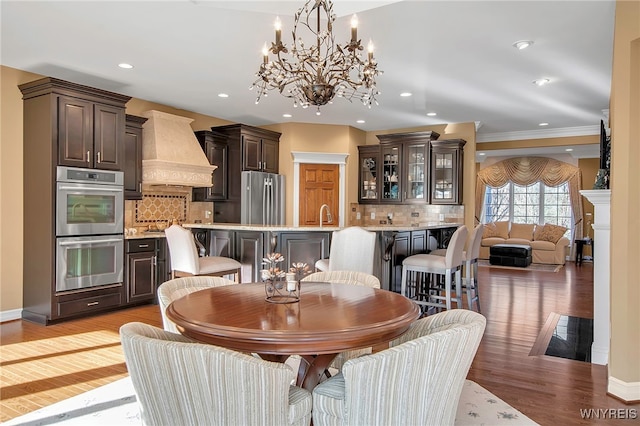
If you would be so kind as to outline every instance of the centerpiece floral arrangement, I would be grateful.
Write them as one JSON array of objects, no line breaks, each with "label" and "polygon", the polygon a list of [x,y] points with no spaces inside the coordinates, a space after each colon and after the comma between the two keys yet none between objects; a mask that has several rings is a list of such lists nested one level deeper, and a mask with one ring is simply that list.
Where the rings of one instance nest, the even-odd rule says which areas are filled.
[{"label": "centerpiece floral arrangement", "polygon": [[300,262],[293,262],[288,273],[279,266],[285,260],[283,255],[277,252],[267,254],[262,263],[265,267],[261,272],[261,277],[265,285],[266,300],[273,303],[293,303],[299,301],[300,293],[300,280],[305,276],[311,272],[309,267],[306,263]]}]

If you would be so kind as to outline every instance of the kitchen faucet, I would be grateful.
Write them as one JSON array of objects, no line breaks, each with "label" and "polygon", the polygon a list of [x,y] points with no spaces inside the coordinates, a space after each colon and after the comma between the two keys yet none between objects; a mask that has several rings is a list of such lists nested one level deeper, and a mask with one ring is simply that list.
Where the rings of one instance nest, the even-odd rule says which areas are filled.
[{"label": "kitchen faucet", "polygon": [[319,215],[319,221],[320,227],[321,229],[323,224],[322,215],[323,209],[326,208],[327,212],[327,223],[331,223],[332,221],[332,216],[330,212],[329,207],[327,204],[323,204],[320,208]]}]

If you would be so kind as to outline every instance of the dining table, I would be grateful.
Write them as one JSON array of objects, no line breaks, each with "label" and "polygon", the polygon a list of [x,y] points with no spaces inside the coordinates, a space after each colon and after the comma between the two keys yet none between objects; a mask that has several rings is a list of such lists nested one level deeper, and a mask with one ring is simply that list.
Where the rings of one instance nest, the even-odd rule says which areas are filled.
[{"label": "dining table", "polygon": [[386,343],[402,335],[420,315],[419,307],[411,300],[399,294],[385,290],[350,284],[311,282],[300,282],[299,301],[292,303],[272,303],[267,301],[264,283],[249,283],[216,287],[196,291],[173,301],[167,308],[166,314],[182,334],[198,341],[248,353],[258,354],[262,359],[284,363],[290,355],[299,355],[301,359],[296,384],[310,391],[317,385],[332,361],[339,352],[376,346]]}]

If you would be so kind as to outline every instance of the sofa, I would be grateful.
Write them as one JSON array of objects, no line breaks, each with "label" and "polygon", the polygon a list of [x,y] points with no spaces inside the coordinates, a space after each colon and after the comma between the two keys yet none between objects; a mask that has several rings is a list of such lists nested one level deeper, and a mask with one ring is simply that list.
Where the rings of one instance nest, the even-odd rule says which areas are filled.
[{"label": "sofa", "polygon": [[532,262],[544,264],[564,264],[566,259],[566,249],[571,241],[563,235],[568,228],[551,224],[538,225],[534,224],[530,224],[512,223],[508,221],[498,221],[489,223],[484,225],[483,236],[481,243],[479,258],[484,259],[489,259],[490,251],[490,247],[497,244],[510,244],[529,245],[532,249]]}]

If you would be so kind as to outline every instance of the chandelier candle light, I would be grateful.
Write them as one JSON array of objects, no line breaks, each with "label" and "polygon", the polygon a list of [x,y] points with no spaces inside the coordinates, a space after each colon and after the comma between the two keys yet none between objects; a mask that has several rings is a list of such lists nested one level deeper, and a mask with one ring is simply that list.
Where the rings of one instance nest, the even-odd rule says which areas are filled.
[{"label": "chandelier candle light", "polygon": [[[377,106],[376,96],[380,93],[376,87],[376,77],[381,73],[373,56],[373,43],[369,42],[367,58],[363,60],[360,53],[364,49],[357,35],[358,20],[354,14],[351,20],[351,40],[342,46],[336,43],[333,36],[332,29],[336,17],[332,9],[334,4],[329,0],[309,0],[295,13],[292,34],[293,40],[290,58],[288,49],[282,42],[282,23],[278,17],[275,21],[275,40],[268,49],[266,43],[263,48],[263,62],[250,89],[258,88],[256,103],[271,90],[277,90],[284,96],[293,99],[295,108],[299,105],[306,109],[309,105],[318,106],[317,114],[320,115],[320,107],[331,102],[335,95],[345,98],[350,101],[357,99],[370,108],[374,102]],[[298,32],[305,29],[315,37],[315,43],[307,47]],[[325,15],[326,29],[321,29],[321,12]],[[269,60],[269,53],[276,56]],[[315,30],[313,25],[315,11]]]}]

